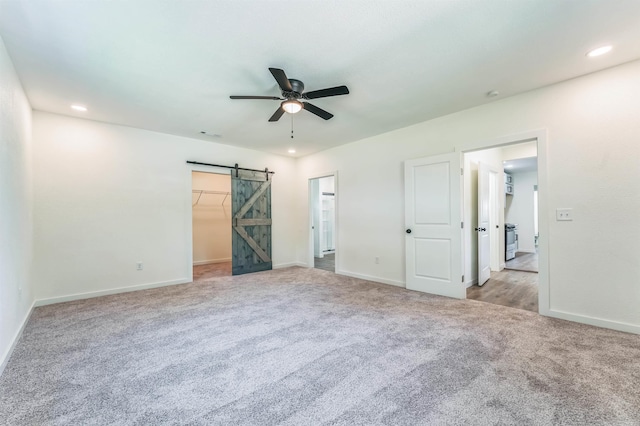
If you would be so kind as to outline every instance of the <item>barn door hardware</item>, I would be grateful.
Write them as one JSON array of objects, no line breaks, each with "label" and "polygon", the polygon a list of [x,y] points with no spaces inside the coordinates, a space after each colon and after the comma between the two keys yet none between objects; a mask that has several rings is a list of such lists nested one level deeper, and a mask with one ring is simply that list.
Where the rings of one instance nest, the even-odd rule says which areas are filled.
[{"label": "barn door hardware", "polygon": [[268,181],[270,174],[276,173],[267,169],[261,170],[246,168],[239,167],[237,162],[234,166],[230,166],[215,164],[207,163],[192,161],[187,161],[187,164],[202,165],[207,166],[224,168],[231,169],[235,170],[235,175],[237,179],[239,176],[238,172],[239,170],[265,173]]}]

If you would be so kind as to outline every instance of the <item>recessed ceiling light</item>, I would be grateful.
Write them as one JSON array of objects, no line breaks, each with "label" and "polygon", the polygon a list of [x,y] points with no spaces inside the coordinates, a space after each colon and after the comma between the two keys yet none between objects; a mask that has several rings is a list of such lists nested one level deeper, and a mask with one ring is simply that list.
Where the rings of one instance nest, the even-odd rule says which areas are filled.
[{"label": "recessed ceiling light", "polygon": [[222,135],[207,131],[200,131],[201,134],[213,137],[218,138],[222,137]]},{"label": "recessed ceiling light", "polygon": [[487,93],[488,98],[489,97],[497,97],[499,95],[499,91],[495,90],[493,90]]},{"label": "recessed ceiling light", "polygon": [[71,105],[71,107],[72,109],[77,111],[86,112],[87,110],[88,109],[84,106],[80,105],[73,104],[75,105]]},{"label": "recessed ceiling light", "polygon": [[508,164],[503,167],[507,168],[513,168],[513,165],[512,164]]},{"label": "recessed ceiling light", "polygon": [[590,57],[594,57],[602,55],[607,53],[612,50],[612,46],[610,45],[605,45],[607,46],[602,46],[598,48],[592,50],[587,53],[586,56]]},{"label": "recessed ceiling light", "polygon": [[292,154],[296,153],[296,150],[294,149],[290,149],[289,148],[288,153]]}]

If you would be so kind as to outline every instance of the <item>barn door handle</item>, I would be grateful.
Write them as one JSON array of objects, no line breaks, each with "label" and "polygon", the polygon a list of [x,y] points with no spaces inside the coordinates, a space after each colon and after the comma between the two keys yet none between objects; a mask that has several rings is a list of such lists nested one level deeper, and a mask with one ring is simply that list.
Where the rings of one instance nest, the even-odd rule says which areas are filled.
[{"label": "barn door handle", "polygon": [[410,229],[406,229],[406,233],[409,234],[413,231]]}]

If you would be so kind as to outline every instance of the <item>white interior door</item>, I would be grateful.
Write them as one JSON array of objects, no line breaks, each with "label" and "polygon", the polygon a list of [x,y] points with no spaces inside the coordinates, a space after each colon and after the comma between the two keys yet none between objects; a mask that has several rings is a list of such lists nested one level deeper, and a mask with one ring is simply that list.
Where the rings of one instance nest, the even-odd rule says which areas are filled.
[{"label": "white interior door", "polygon": [[466,289],[462,280],[461,223],[461,183],[460,152],[405,161],[405,207],[406,241],[406,285],[408,289],[462,299],[466,297]]},{"label": "white interior door", "polygon": [[496,170],[491,170],[489,177],[490,179],[491,216],[490,229],[491,259],[491,271],[500,271],[500,255],[501,239],[504,239],[504,233],[500,232],[501,215],[504,215],[504,210],[502,209],[500,204],[501,196],[504,192],[504,186],[500,179],[501,173]]},{"label": "white interior door", "polygon": [[490,236],[491,228],[491,201],[490,170],[489,166],[479,161],[478,166],[478,225],[475,229],[478,236],[478,285],[481,286],[490,279],[491,265],[491,240]]}]

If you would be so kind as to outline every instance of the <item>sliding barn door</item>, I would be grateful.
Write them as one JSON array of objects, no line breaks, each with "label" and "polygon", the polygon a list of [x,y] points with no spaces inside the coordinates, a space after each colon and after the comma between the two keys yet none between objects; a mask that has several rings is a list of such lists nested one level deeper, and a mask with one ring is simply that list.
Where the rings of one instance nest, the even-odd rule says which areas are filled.
[{"label": "sliding barn door", "polygon": [[231,190],[232,194],[232,225],[233,229],[232,244],[232,274],[236,275],[272,269],[271,250],[271,182],[272,174],[268,179],[266,173],[262,172],[240,171],[232,170],[231,174],[232,178]]}]

